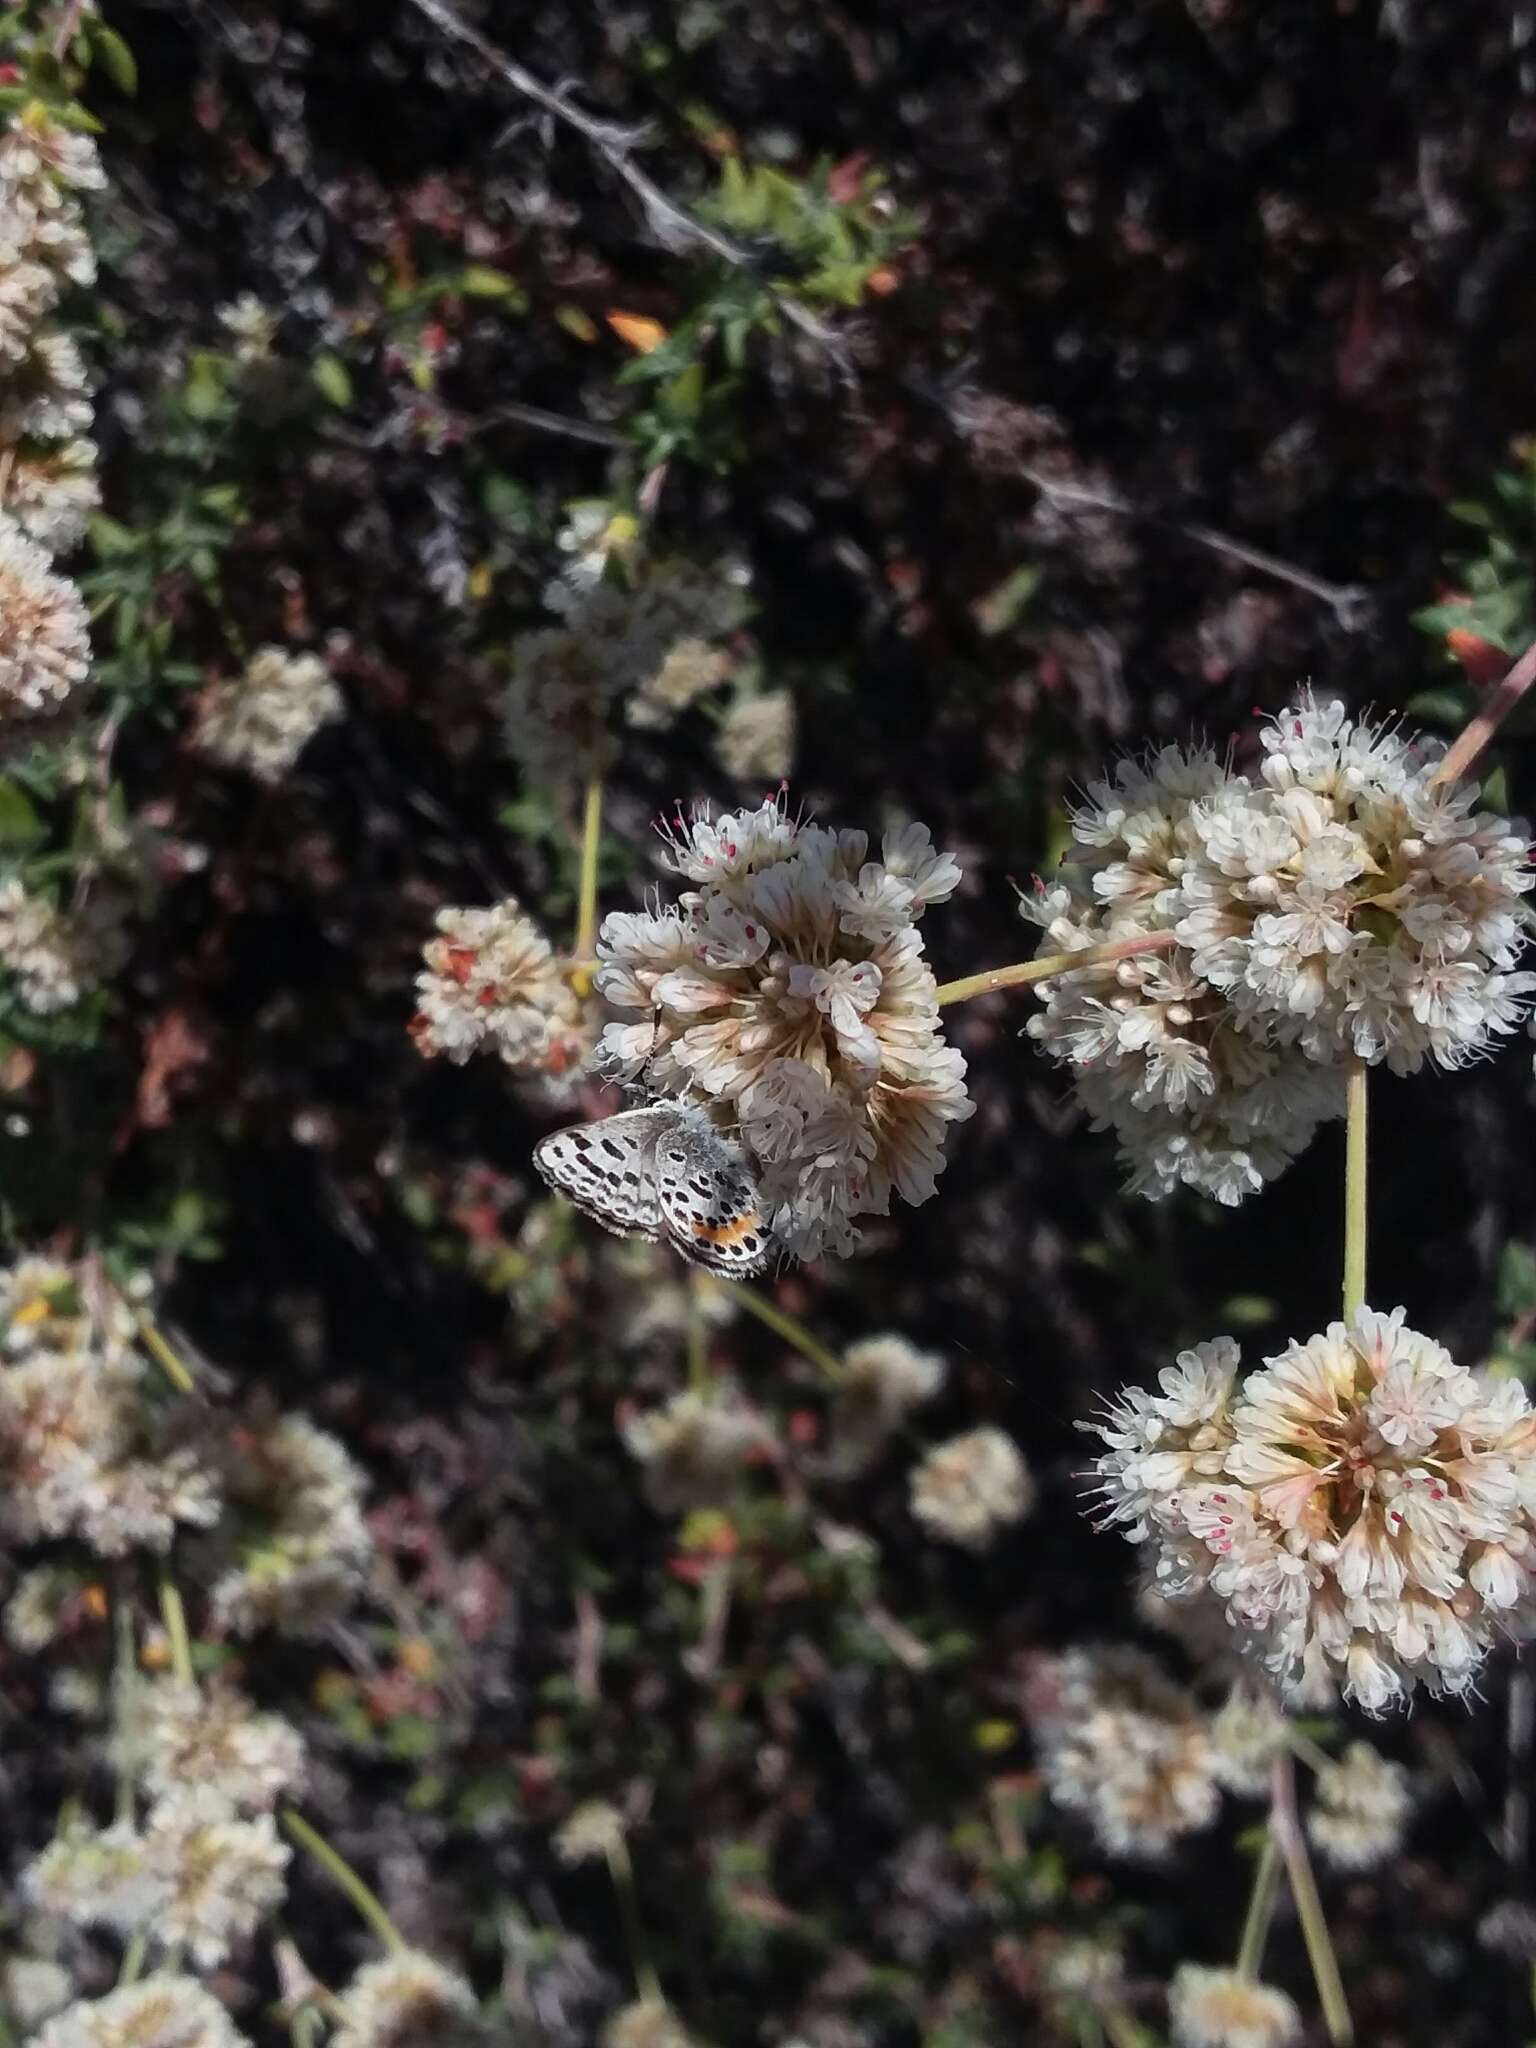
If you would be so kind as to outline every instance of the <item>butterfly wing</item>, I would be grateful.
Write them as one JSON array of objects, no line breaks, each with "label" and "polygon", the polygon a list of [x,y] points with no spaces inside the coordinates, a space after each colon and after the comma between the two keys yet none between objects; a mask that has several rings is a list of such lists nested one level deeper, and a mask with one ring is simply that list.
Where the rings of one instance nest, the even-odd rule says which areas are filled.
[{"label": "butterfly wing", "polygon": [[533,1151],[533,1164],[548,1186],[613,1234],[656,1241],[663,1229],[653,1164],[658,1140],[676,1115],[665,1107],[647,1106],[618,1113],[602,1120],[568,1126],[541,1139]]},{"label": "butterfly wing", "polygon": [[655,1152],[655,1188],[665,1240],[687,1261],[723,1277],[744,1278],[762,1271],[768,1262],[773,1242],[762,1217],[755,1180],[737,1153],[709,1128],[665,1133]]}]

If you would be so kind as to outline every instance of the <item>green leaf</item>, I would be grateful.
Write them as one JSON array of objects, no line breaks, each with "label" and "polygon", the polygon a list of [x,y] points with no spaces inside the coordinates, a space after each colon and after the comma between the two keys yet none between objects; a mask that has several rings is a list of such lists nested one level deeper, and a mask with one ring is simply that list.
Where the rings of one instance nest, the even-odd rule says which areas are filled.
[{"label": "green leaf", "polygon": [[118,32],[96,20],[90,27],[89,36],[93,49],[114,85],[128,97],[136,96],[138,87],[138,75],[136,61],[128,44]]},{"label": "green leaf", "polygon": [[315,384],[325,398],[338,409],[346,409],[353,402],[353,388],[350,375],[343,361],[333,353],[322,353],[315,358],[311,366],[311,375]]},{"label": "green leaf", "polygon": [[471,264],[464,269],[459,278],[459,288],[469,296],[507,300],[517,311],[526,309],[528,302],[527,295],[519,283],[506,272],[489,265]]},{"label": "green leaf", "polygon": [[16,850],[37,845],[47,838],[47,827],[22,789],[9,777],[0,777],[0,846]]},{"label": "green leaf", "polygon": [[1513,1241],[1505,1245],[1501,1255],[1497,1285],[1497,1303],[1500,1313],[1511,1318],[1525,1315],[1536,1310],[1536,1251],[1520,1242]]}]

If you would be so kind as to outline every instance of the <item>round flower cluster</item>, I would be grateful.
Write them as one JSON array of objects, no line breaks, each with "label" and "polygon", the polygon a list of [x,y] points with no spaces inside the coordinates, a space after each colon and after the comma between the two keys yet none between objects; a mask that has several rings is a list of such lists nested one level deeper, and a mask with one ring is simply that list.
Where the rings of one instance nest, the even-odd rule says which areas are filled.
[{"label": "round flower cluster", "polygon": [[1334,1681],[1368,1712],[1378,1713],[1423,1686],[1456,1694],[1469,1689],[1497,1633],[1530,1606],[1536,1502],[1536,1414],[1518,1381],[1490,1379],[1460,1368],[1438,1344],[1404,1326],[1402,1309],[1387,1316],[1363,1307],[1349,1320],[1288,1348],[1238,1385],[1239,1346],[1224,1336],[1188,1351],[1160,1375],[1158,1394],[1129,1388],[1092,1429],[1108,1446],[1096,1463],[1106,1520],[1153,1547],[1156,1584],[1167,1598],[1210,1597],[1221,1603],[1238,1640],[1293,1697]]},{"label": "round flower cluster", "polygon": [[304,1743],[292,1725],[277,1715],[257,1712],[241,1693],[229,1685],[207,1691],[166,1679],[145,1688],[134,1702],[127,1748],[136,1762],[146,1793],[162,1801],[179,1788],[204,1790],[232,1809],[255,1813],[272,1809],[281,1797],[294,1795],[304,1776]]},{"label": "round flower cluster", "polygon": [[719,1505],[733,1494],[745,1462],[771,1449],[773,1438],[767,1421],[742,1401],[734,1388],[726,1384],[703,1394],[689,1390],[673,1396],[663,1407],[632,1416],[622,1424],[621,1433],[626,1449],[643,1466],[646,1495],[658,1512],[671,1514]]},{"label": "round flower cluster", "polygon": [[885,835],[882,861],[866,860],[866,835],[803,824],[772,800],[751,811],[674,821],[668,863],[691,886],[674,907],[610,914],[599,935],[597,988],[626,1019],[606,1026],[599,1047],[611,1068],[661,1094],[701,1102],[732,1122],[757,1174],[762,1210],[779,1244],[803,1258],[850,1251],[858,1241],[856,1217],[887,1214],[892,1193],[919,1204],[933,1195],[948,1125],[970,1115],[962,1057],[942,1041],[935,985],[916,925],[926,908],[952,894],[961,870],[916,823]]},{"label": "round flower cluster", "polygon": [[99,1999],[78,2001],[58,2013],[32,2038],[36,2048],[246,2048],[246,2037],[236,2029],[226,2009],[195,1978],[163,1972],[115,1989]]},{"label": "round flower cluster", "polygon": [[932,1449],[913,1472],[910,1484],[911,1511],[930,1533],[978,1553],[989,1548],[1002,1529],[1025,1518],[1034,1503],[1035,1485],[1023,1458],[1011,1439],[995,1427],[978,1427]]},{"label": "round flower cluster", "polygon": [[89,621],[78,587],[55,573],[48,555],[9,517],[0,515],[0,710],[14,717],[38,717],[57,712],[88,677],[90,658]]},{"label": "round flower cluster", "polygon": [[1240,1796],[1259,1797],[1267,1790],[1271,1763],[1287,1748],[1287,1723],[1269,1687],[1241,1683],[1234,1685],[1225,1703],[1212,1717],[1209,1729],[1216,1773],[1224,1788]]},{"label": "round flower cluster", "polygon": [[1152,1659],[1134,1648],[1076,1649],[1042,1662],[1030,1685],[1028,1708],[1046,1787],[1057,1804],[1086,1817],[1098,1842],[1111,1855],[1152,1862],[1165,1858],[1176,1839],[1210,1825],[1220,1806],[1220,1789],[1216,1758],[1206,1721],[1192,1698],[1164,1676]]},{"label": "round flower cluster", "polygon": [[1406,1770],[1362,1742],[1350,1743],[1341,1758],[1319,1772],[1315,1782],[1315,1802],[1308,1817],[1308,1830],[1322,1857],[1335,1868],[1354,1871],[1371,1868],[1398,1852],[1413,1803]]},{"label": "round flower cluster", "polygon": [[200,1445],[186,1436],[187,1417],[152,1406],[144,1397],[145,1362],[137,1349],[134,1311],[89,1268],[27,1258],[0,1275],[0,1349],[11,1361],[0,1366],[0,1525],[17,1541],[78,1535],[100,1556],[119,1556],[138,1546],[165,1552],[179,1526],[208,1527],[218,1518],[222,1499],[217,1471]]},{"label": "round flower cluster", "polygon": [[93,894],[78,909],[60,910],[43,896],[29,893],[19,878],[12,876],[0,881],[0,970],[10,977],[15,999],[31,1015],[48,1016],[73,1007],[120,969],[129,946],[123,922],[124,901],[118,893]]},{"label": "round flower cluster", "polygon": [[942,1358],[917,1348],[897,1332],[862,1338],[844,1351],[832,1413],[831,1444],[834,1461],[842,1472],[858,1472],[879,1455],[891,1437],[913,1411],[938,1392],[946,1370]]},{"label": "round flower cluster", "polygon": [[746,615],[747,601],[734,571],[666,560],[629,566],[627,583],[581,575],[562,576],[545,592],[545,602],[565,621],[560,627],[541,627],[520,635],[513,647],[513,673],[506,700],[505,726],[509,750],[534,783],[556,786],[602,774],[615,756],[609,718],[616,701],[632,691],[628,715],[633,726],[668,727],[699,695],[719,684],[730,670],[727,656],[710,644],[734,631]]},{"label": "round flower cluster", "polygon": [[1172,2037],[1177,2048],[1285,2048],[1300,2037],[1302,2026],[1300,2011],[1286,1993],[1250,1979],[1231,1969],[1185,1964],[1179,1968],[1170,1987],[1169,2002]]},{"label": "round flower cluster", "polygon": [[270,786],[283,780],[318,729],[344,716],[344,699],[323,662],[314,654],[297,654],[270,644],[254,653],[240,677],[215,683],[201,700],[191,742],[198,751],[226,766],[243,769]]},{"label": "round flower cluster", "polygon": [[[87,437],[92,417],[86,371],[74,342],[45,326],[66,284],[88,284],[94,276],[94,259],[74,193],[101,188],[105,181],[91,138],[60,127],[35,103],[25,108],[0,138],[0,360],[5,386],[0,405],[0,513],[49,557],[76,546],[100,497],[95,475],[97,450]],[[37,614],[53,626],[54,638],[38,630],[39,649],[46,644],[54,660],[23,687],[9,691],[14,704],[31,711],[52,710],[84,672],[64,681],[75,660],[75,627],[83,641],[83,611],[71,585],[62,585],[73,601],[56,600]],[[61,630],[68,633],[68,647],[58,644]],[[9,592],[0,603],[9,612]]]},{"label": "round flower cluster", "polygon": [[723,771],[737,782],[772,787],[789,777],[794,763],[797,724],[794,698],[788,690],[780,689],[740,697],[727,711],[715,734],[714,755]]},{"label": "round flower cluster", "polygon": [[481,2048],[493,2038],[480,2016],[478,2004],[470,1984],[420,1950],[407,1949],[361,1967],[337,2000],[332,2048],[414,2048],[430,2042],[434,2048]]},{"label": "round flower cluster", "polygon": [[1041,1045],[1072,1069],[1075,1089],[1098,1126],[1115,1129],[1133,1189],[1158,1197],[1182,1181],[1231,1204],[1273,1177],[1306,1146],[1320,1121],[1341,1112],[1343,1067],[1351,1057],[1410,1073],[1429,1060],[1450,1069],[1476,1056],[1525,1017],[1536,977],[1514,969],[1529,932],[1521,897],[1531,888],[1530,841],[1503,819],[1479,809],[1477,790],[1436,780],[1442,748],[1305,697],[1264,728],[1258,776],[1238,775],[1208,750],[1172,748],[1120,766],[1073,812],[1072,880],[1022,899],[1022,915],[1045,928],[1042,951],[1068,953],[1122,941],[1141,950],[1039,983],[1046,1007],[1027,1027]]},{"label": "round flower cluster", "polygon": [[442,908],[436,916],[437,935],[424,948],[425,971],[416,979],[418,1008],[409,1028],[418,1049],[427,1057],[442,1055],[461,1065],[480,1049],[492,1048],[510,1068],[567,1083],[585,1065],[592,1048],[592,1026],[547,938],[511,897],[492,907],[476,909]]}]

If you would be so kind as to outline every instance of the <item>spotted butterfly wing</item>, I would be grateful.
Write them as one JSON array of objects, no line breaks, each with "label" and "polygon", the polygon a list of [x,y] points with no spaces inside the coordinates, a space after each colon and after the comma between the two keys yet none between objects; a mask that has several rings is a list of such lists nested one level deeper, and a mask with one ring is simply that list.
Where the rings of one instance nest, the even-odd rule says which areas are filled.
[{"label": "spotted butterfly wing", "polygon": [[664,1131],[677,1123],[677,1111],[669,1105],[648,1105],[618,1113],[605,1119],[568,1126],[541,1139],[534,1149],[533,1164],[548,1186],[613,1234],[658,1241],[663,1229],[654,1169],[656,1146]]},{"label": "spotted butterfly wing", "polygon": [[738,1150],[719,1135],[703,1112],[694,1112],[674,1130],[662,1133],[654,1153],[654,1183],[662,1229],[668,1242],[687,1261],[724,1277],[745,1278],[764,1269],[773,1245],[762,1216],[756,1184]]}]

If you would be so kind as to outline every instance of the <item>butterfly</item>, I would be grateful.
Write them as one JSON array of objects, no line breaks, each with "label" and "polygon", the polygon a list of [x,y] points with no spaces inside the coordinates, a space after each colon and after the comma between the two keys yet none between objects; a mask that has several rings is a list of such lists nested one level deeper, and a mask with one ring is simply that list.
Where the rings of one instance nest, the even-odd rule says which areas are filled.
[{"label": "butterfly", "polygon": [[533,1151],[533,1165],[550,1187],[615,1235],[667,1242],[684,1259],[720,1276],[745,1277],[764,1270],[774,1243],[761,1214],[756,1183],[740,1149],[720,1134],[703,1107],[664,1100],[621,1111],[605,1119],[568,1126],[541,1139]]}]

